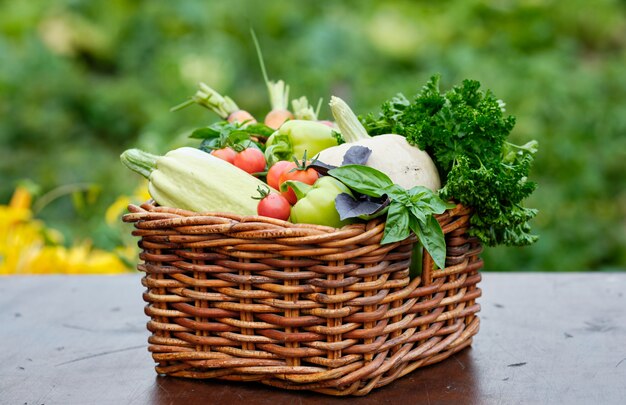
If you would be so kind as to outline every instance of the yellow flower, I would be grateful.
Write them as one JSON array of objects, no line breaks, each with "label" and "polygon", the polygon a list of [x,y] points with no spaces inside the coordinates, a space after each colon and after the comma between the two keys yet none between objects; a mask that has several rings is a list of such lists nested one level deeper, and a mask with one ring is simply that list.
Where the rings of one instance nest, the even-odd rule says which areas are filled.
[{"label": "yellow flower", "polygon": [[145,181],[135,189],[132,196],[121,196],[116,199],[113,204],[109,206],[105,214],[106,223],[109,225],[113,225],[119,222],[122,215],[127,212],[127,206],[132,203],[136,204],[140,204],[150,199],[151,197],[148,191],[147,182]]},{"label": "yellow flower", "polygon": [[8,207],[15,209],[19,209],[30,210],[32,200],[32,196],[26,188],[22,186],[18,186],[14,192]]},{"label": "yellow flower", "polygon": [[24,187],[18,187],[15,191],[10,201],[9,205],[0,205],[0,274],[22,273],[26,268],[30,260],[37,255],[44,243],[42,235],[43,225],[40,221],[32,220],[32,213],[30,209],[31,197],[29,192]]},{"label": "yellow flower", "polygon": [[[0,234],[0,274],[22,273],[27,272],[28,264],[38,253],[44,244],[41,234],[41,225],[38,221],[28,222],[13,221],[20,217],[23,213],[7,210],[5,206],[0,206]],[[7,224],[7,219],[13,220]]]},{"label": "yellow flower", "polygon": [[[34,219],[30,208],[31,196],[25,188],[18,187],[15,191],[9,205],[0,205],[0,274],[116,274],[126,272],[130,269],[125,264],[123,258],[127,260],[135,253],[127,250],[116,252],[109,252],[93,248],[90,241],[86,241],[74,246],[67,248],[59,244],[62,239],[57,231],[46,228],[42,221]],[[46,245],[44,235],[53,236],[54,244]]]},{"label": "yellow flower", "polygon": [[105,215],[105,220],[108,225],[113,225],[117,223],[120,219],[121,215],[125,212],[127,207],[131,202],[130,197],[126,196],[121,196],[116,199],[114,203],[107,208]]},{"label": "yellow flower", "polygon": [[44,247],[31,263],[32,272],[36,274],[53,274],[57,273],[68,274],[118,274],[128,272],[128,268],[116,254],[97,249],[93,249],[90,242],[86,241],[81,244],[67,248],[60,246],[48,246]]}]

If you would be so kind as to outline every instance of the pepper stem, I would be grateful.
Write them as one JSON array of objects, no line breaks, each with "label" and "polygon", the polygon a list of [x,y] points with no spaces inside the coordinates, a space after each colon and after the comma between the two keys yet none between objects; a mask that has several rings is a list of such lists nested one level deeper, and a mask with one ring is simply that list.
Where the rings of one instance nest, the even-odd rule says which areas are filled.
[{"label": "pepper stem", "polygon": [[269,167],[270,166],[281,160],[289,160],[292,156],[293,148],[289,136],[285,135],[281,135],[277,132],[273,133],[265,144],[267,145],[271,145],[266,148],[265,152],[265,156]]},{"label": "pepper stem", "polygon": [[282,192],[286,192],[290,186],[293,190],[298,200],[305,197],[310,191],[313,187],[305,183],[299,181],[289,180],[281,184],[280,188]]}]

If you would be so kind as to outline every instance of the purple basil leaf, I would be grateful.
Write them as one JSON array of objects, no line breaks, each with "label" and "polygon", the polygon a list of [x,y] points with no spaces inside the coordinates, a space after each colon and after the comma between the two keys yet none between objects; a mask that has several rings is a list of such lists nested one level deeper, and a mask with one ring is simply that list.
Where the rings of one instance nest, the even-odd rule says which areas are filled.
[{"label": "purple basil leaf", "polygon": [[341,220],[352,218],[370,219],[377,214],[384,210],[388,206],[390,202],[389,198],[385,195],[379,198],[374,198],[362,195],[356,199],[346,193],[342,193],[337,196],[335,200],[335,207],[340,216]]},{"label": "purple basil leaf", "polygon": [[365,165],[372,152],[372,150],[368,148],[363,146],[356,145],[349,148],[345,154],[343,158],[342,166],[352,164]]},{"label": "purple basil leaf", "polygon": [[327,175],[328,171],[336,168],[336,166],[330,165],[322,162],[318,160],[314,160],[308,167],[310,167],[317,171],[321,176],[323,176]]},{"label": "purple basil leaf", "polygon": [[[342,165],[354,164],[365,165],[368,159],[372,152],[372,150],[368,148],[363,146],[356,145],[349,148],[344,155]],[[328,171],[336,168],[337,166],[330,165],[325,163],[318,160],[314,160],[309,166],[317,171],[321,176],[327,175]]]}]

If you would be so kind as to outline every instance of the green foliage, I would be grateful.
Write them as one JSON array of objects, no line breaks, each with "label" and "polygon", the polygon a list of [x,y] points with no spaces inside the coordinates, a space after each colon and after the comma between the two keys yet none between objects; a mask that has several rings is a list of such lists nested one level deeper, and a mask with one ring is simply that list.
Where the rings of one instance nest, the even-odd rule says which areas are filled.
[{"label": "green foliage", "polygon": [[[453,0],[444,2],[378,1],[314,2],[258,1],[207,1],[161,2],[118,0],[37,0],[0,2],[0,202],[7,201],[16,182],[28,177],[41,186],[43,194],[65,184],[98,183],[103,189],[89,216],[77,215],[69,198],[57,199],[39,213],[48,223],[76,237],[93,236],[95,244],[106,248],[114,243],[102,222],[103,210],[121,193],[129,193],[138,183],[117,160],[121,151],[132,146],[160,154],[173,147],[195,142],[187,137],[193,129],[218,121],[216,114],[196,106],[171,114],[169,108],[188,98],[202,80],[259,118],[269,109],[269,102],[249,30],[254,27],[262,48],[270,80],[284,79],[291,87],[291,98],[306,95],[311,101],[334,94],[348,101],[359,114],[378,111],[378,106],[398,92],[411,94],[434,73],[441,72],[444,89],[467,78],[477,80],[507,102],[507,113],[518,118],[510,137],[513,144],[536,138],[541,146],[530,177],[539,184],[527,204],[540,210],[532,225],[541,240],[527,248],[487,248],[484,255],[487,270],[597,270],[626,268],[626,190],[623,171],[626,158],[626,74],[626,3],[615,0],[546,2],[520,0],[500,2]],[[320,118],[330,118],[329,109],[324,105]]]}]

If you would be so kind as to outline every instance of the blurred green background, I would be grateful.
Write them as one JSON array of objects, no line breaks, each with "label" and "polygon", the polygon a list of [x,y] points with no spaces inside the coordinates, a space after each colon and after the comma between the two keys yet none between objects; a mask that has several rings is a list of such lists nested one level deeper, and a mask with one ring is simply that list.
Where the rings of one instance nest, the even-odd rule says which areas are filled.
[{"label": "blurred green background", "polygon": [[[63,186],[90,183],[88,198],[83,200],[66,196],[53,200],[36,215],[64,233],[69,241],[91,238],[98,247],[110,249],[120,242],[118,233],[104,223],[104,211],[119,195],[132,193],[140,179],[122,167],[117,156],[126,148],[137,147],[160,153],[185,143],[190,130],[218,119],[213,113],[196,106],[171,114],[168,109],[194,93],[197,82],[204,81],[259,117],[268,110],[268,100],[249,30],[254,28],[261,43],[270,79],[283,79],[290,84],[292,99],[306,94],[311,101],[334,94],[347,99],[358,114],[376,112],[383,101],[400,92],[412,97],[433,73],[440,72],[444,90],[466,78],[476,79],[507,103],[507,112],[518,117],[511,139],[519,144],[535,138],[541,143],[532,178],[540,185],[526,205],[541,209],[532,226],[540,236],[540,242],[527,248],[489,248],[484,254],[486,270],[562,271],[626,270],[626,2],[617,0],[527,1],[343,1],[199,1],[170,2],[118,0],[30,1],[0,1],[0,203],[6,203],[17,183],[28,178],[39,187],[41,195]],[[326,106],[321,114],[328,119]]]}]

